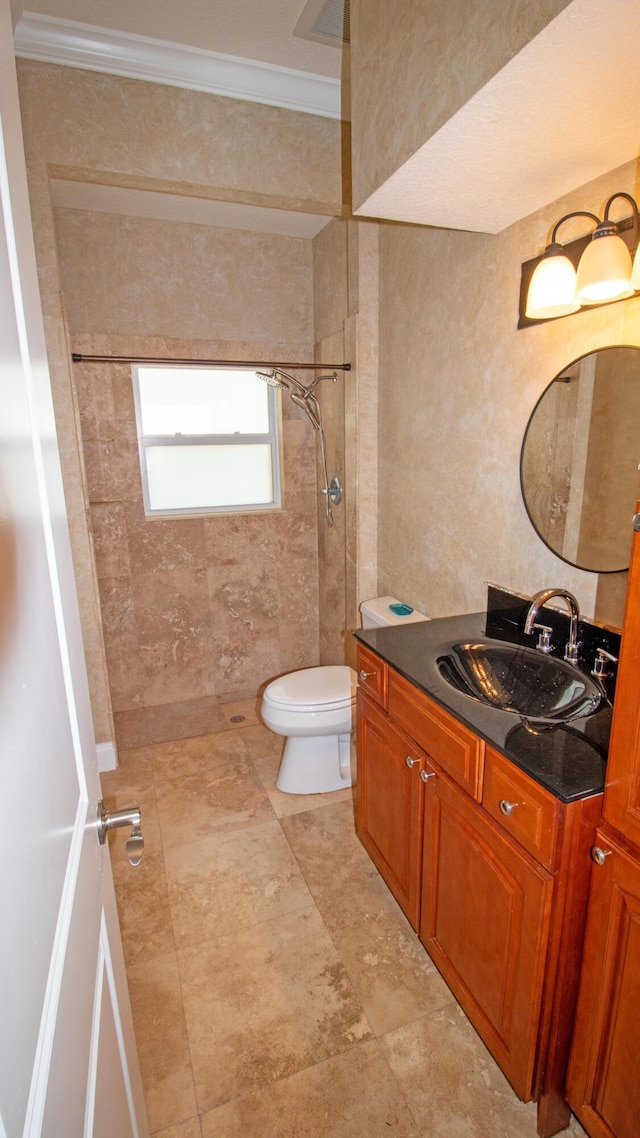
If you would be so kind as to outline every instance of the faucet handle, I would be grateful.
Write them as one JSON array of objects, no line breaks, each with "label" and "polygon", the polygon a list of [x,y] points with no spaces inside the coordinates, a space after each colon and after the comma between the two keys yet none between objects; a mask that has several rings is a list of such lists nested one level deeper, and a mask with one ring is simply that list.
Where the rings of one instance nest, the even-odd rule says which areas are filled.
[{"label": "faucet handle", "polygon": [[547,654],[551,652],[553,647],[551,641],[551,636],[553,629],[549,626],[541,624],[535,623],[532,628],[539,630],[539,634],[536,646],[537,649]]},{"label": "faucet handle", "polygon": [[596,651],[596,658],[591,673],[594,677],[601,678],[605,678],[614,674],[606,668],[607,662],[618,663],[618,658],[600,646]]}]

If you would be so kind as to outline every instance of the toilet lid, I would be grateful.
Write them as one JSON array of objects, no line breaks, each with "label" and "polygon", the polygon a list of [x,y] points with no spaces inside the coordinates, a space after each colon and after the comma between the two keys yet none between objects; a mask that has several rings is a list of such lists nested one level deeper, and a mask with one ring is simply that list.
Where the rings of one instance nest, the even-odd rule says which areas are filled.
[{"label": "toilet lid", "polygon": [[265,690],[265,695],[272,701],[283,707],[304,705],[309,708],[320,706],[337,706],[350,703],[355,696],[357,678],[354,670],[344,665],[322,666],[304,669],[285,675],[271,682]]}]

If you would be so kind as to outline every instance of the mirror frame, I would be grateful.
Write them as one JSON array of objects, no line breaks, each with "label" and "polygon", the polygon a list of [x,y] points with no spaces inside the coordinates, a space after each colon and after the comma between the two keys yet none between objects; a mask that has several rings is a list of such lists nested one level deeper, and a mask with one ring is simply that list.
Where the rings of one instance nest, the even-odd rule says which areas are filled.
[{"label": "mirror frame", "polygon": [[[628,571],[629,563],[615,569],[609,569],[587,568],[576,563],[557,551],[541,533],[533,517],[528,503],[524,485],[524,453],[531,424],[540,405],[554,383],[558,381],[564,372],[594,354],[615,349],[635,350],[640,352],[640,346],[633,344],[607,344],[584,353],[562,367],[542,391],[530,413],[524,433],[520,450],[519,474],[521,495],[528,518],[536,534],[547,548],[560,560],[583,572],[595,573],[599,575],[617,574]],[[629,555],[631,552],[631,540],[630,538]]]}]

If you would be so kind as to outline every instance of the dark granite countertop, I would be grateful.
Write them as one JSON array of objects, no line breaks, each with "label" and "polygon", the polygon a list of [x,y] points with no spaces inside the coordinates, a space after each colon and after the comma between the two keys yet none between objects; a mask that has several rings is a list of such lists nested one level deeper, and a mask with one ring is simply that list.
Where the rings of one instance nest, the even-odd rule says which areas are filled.
[{"label": "dark granite countertop", "polygon": [[486,613],[477,613],[398,626],[359,630],[355,634],[358,640],[369,647],[403,676],[512,761],[564,803],[603,792],[612,710],[607,704],[593,715],[535,734],[529,732],[518,715],[489,707],[450,686],[440,674],[435,661],[454,643],[470,639],[490,642],[492,638],[486,635]]}]

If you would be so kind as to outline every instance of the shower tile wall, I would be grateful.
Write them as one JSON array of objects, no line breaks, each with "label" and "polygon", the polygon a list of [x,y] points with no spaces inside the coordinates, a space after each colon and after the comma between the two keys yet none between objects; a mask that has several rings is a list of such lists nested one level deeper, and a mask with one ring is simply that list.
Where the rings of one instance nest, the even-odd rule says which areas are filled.
[{"label": "shower tile wall", "polygon": [[[229,703],[254,698],[261,683],[280,672],[318,663],[318,602],[315,462],[313,433],[290,401],[283,401],[283,446],[287,509],[273,514],[149,520],[144,517],[130,367],[126,365],[78,364],[74,373],[84,449],[110,687],[119,746],[138,745],[220,728],[230,711]],[[74,352],[165,354],[191,358],[230,354],[231,346],[207,343],[127,340],[83,336],[72,339]]]},{"label": "shower tile wall", "polygon": [[[235,702],[254,698],[261,685],[282,671],[318,663],[318,584],[315,435],[303,414],[289,399],[282,399],[285,510],[274,513],[149,520],[144,516],[130,365],[77,365],[73,372],[85,464],[110,688],[119,747],[187,736],[221,727]],[[313,290],[311,241],[197,225],[63,209],[55,213],[60,272],[74,352],[188,358],[311,360],[313,349]]]},{"label": "shower tile wall", "polygon": [[[334,664],[349,660],[352,639],[350,632],[355,626],[347,613],[347,582],[346,539],[349,495],[354,500],[356,486],[345,484],[346,446],[354,446],[354,439],[345,435],[346,386],[355,382],[354,372],[339,372],[336,383],[323,382],[317,389],[322,411],[327,447],[327,464],[329,481],[336,474],[341,478],[345,495],[341,504],[333,509],[334,525],[331,529],[326,525],[324,501],[318,500],[319,642],[321,664]],[[334,218],[315,238],[313,266],[314,294],[315,356],[317,364],[348,362],[345,343],[344,324],[348,316],[347,260],[347,223]],[[317,469],[318,482],[322,480],[319,463]]]}]

